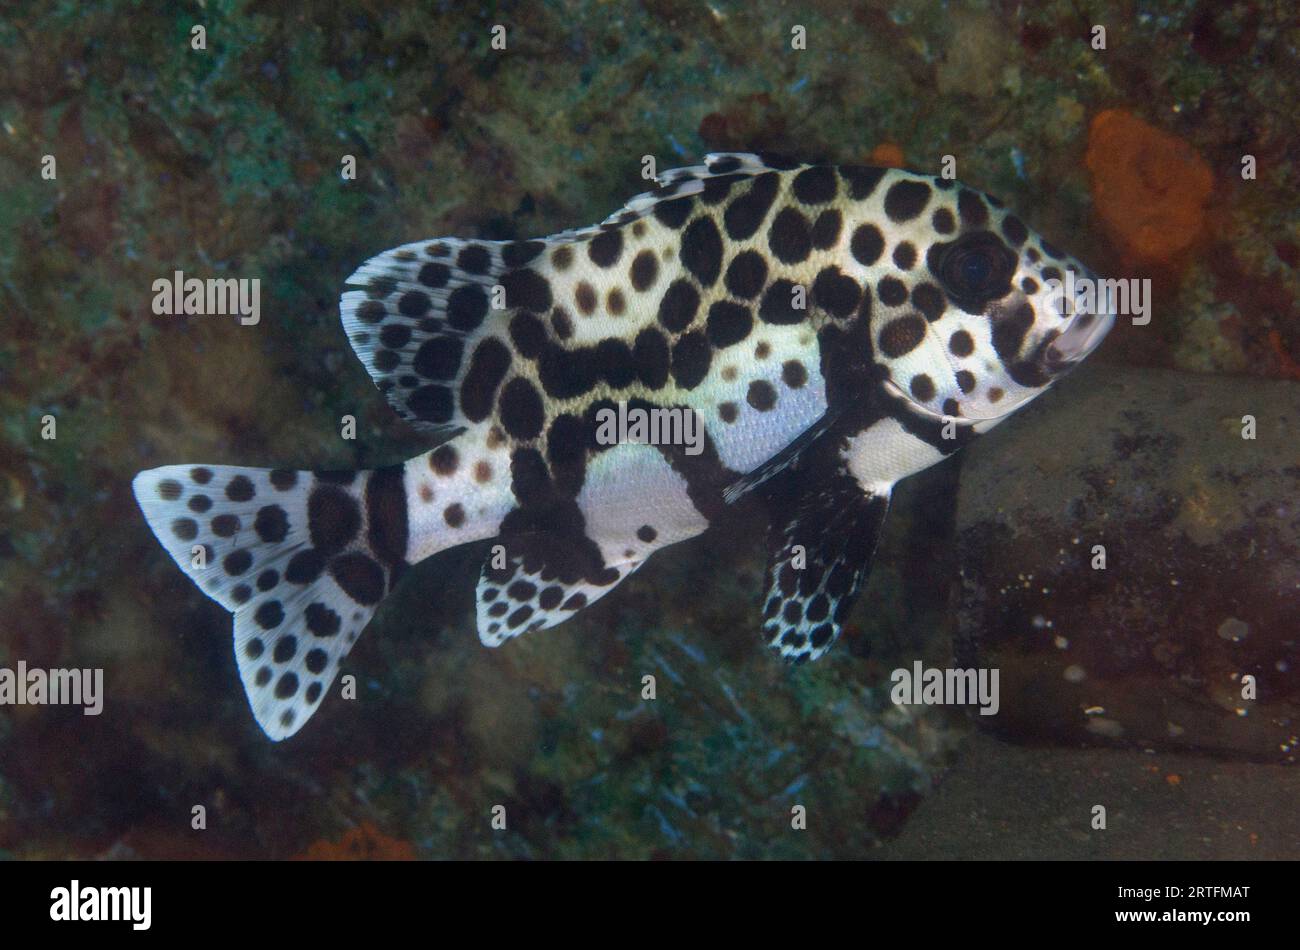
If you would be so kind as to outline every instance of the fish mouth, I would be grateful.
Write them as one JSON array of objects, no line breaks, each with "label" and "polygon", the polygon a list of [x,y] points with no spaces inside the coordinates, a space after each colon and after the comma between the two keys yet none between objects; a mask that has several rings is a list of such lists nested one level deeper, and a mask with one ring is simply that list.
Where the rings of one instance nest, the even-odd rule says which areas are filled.
[{"label": "fish mouth", "polygon": [[1052,376],[1057,376],[1072,369],[1098,348],[1114,324],[1116,317],[1116,303],[1111,297],[1111,288],[1090,271],[1084,269],[1083,276],[1097,290],[1093,296],[1094,308],[1090,310],[1080,310],[1076,305],[1083,297],[1083,290],[1078,290],[1074,301],[1066,305],[1074,314],[1068,326],[1050,341],[1044,349],[1042,358],[1045,370]]},{"label": "fish mouth", "polygon": [[1116,316],[1114,312],[1099,312],[1093,313],[1083,313],[1076,316],[1065,330],[1046,348],[1045,361],[1048,370],[1053,376],[1071,370],[1098,348],[1113,326]]},{"label": "fish mouth", "polygon": [[1105,299],[1096,299],[1094,310],[1082,310],[1077,306],[1082,300],[1082,291],[1073,304],[1065,305],[1065,314],[1074,314],[1064,329],[1053,329],[1040,340],[1030,354],[1006,367],[1008,374],[1016,383],[1029,389],[1045,387],[1071,371],[1098,348],[1114,324],[1116,314],[1107,290]]}]

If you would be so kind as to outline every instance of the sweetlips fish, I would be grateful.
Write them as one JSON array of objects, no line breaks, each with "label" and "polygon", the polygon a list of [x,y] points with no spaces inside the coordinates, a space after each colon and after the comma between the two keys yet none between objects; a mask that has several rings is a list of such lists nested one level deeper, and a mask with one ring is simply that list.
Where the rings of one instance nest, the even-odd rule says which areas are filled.
[{"label": "sweetlips fish", "polygon": [[[402,245],[371,258],[349,278],[340,302],[344,330],[362,364],[398,414],[437,443],[418,458],[372,471],[316,472],[186,463],[142,471],[132,482],[137,501],[160,543],[203,592],[233,613],[235,660],[256,720],[273,741],[294,735],[315,711],[377,606],[414,562],[460,544],[496,538],[476,586],[476,620],[480,641],[493,648],[522,633],[555,626],[610,592],[658,550],[702,533],[743,493],[757,492],[771,513],[761,635],[772,649],[792,661],[817,659],[833,644],[868,571],[895,482],[947,457],[1035,398],[1097,348],[1115,320],[1105,301],[1085,313],[1055,289],[1067,269],[1092,280],[1091,272],[1033,232],[995,198],[946,179],[896,169],[798,164],[755,154],[721,153],[659,176],[657,190],[637,196],[600,225],[523,242],[441,238]],[[610,439],[603,427],[614,411],[691,413],[704,434],[700,445]]]}]

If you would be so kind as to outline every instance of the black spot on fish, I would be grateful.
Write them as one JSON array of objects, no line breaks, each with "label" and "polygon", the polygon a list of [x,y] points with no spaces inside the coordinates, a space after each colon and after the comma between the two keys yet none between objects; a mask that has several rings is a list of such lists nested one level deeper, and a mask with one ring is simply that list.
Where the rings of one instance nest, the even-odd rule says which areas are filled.
[{"label": "black spot on fish", "polygon": [[861,264],[865,266],[870,266],[876,263],[884,249],[884,238],[877,226],[870,224],[863,224],[855,229],[850,242],[850,250],[854,258]]},{"label": "black spot on fish", "polygon": [[794,294],[795,286],[790,280],[780,279],[773,282],[764,295],[759,308],[759,316],[765,322],[777,325],[789,325],[801,322],[806,315],[806,310],[797,309],[794,305]]},{"label": "black spot on fish", "polygon": [[617,338],[608,338],[601,341],[596,347],[594,361],[597,369],[611,387],[622,388],[631,384],[637,375],[636,365],[632,349],[624,340]]},{"label": "black spot on fish", "polygon": [[617,263],[622,251],[623,239],[621,230],[615,229],[601,232],[588,243],[588,256],[593,263],[602,268],[608,268]]},{"label": "black spot on fish", "polygon": [[681,250],[681,262],[699,281],[704,288],[711,287],[717,280],[721,270],[722,252],[722,241],[716,225],[710,217],[701,217],[692,222],[684,232]]},{"label": "black spot on fish", "polygon": [[898,358],[912,351],[924,340],[926,331],[926,322],[917,315],[909,315],[892,320],[884,326],[879,335],[879,344],[882,353],[891,358]]},{"label": "black spot on fish", "polygon": [[653,390],[661,389],[667,381],[670,363],[670,353],[668,343],[663,334],[654,327],[647,327],[641,331],[635,339],[633,351],[638,377],[644,385]]},{"label": "black spot on fish", "polygon": [[455,336],[445,335],[431,338],[423,343],[417,350],[413,360],[412,367],[416,373],[428,379],[447,380],[453,378],[459,369],[463,348],[462,338]]},{"label": "black spot on fish", "polygon": [[700,300],[698,292],[688,280],[678,279],[671,284],[661,300],[658,312],[658,320],[666,328],[674,333],[683,331],[694,319],[697,312]]},{"label": "black spot on fish", "polygon": [[842,226],[842,215],[837,209],[826,209],[819,215],[813,225],[811,233],[811,240],[814,247],[820,249],[829,249],[837,243]]},{"label": "black spot on fish", "polygon": [[318,602],[308,605],[304,612],[307,629],[316,637],[325,638],[331,637],[337,634],[341,628],[341,618],[335,611],[324,604]]},{"label": "black spot on fish", "polygon": [[548,339],[546,330],[540,319],[530,312],[522,311],[512,318],[509,328],[511,339],[517,351],[526,358],[534,359],[540,354]]},{"label": "black spot on fish", "polygon": [[885,277],[879,281],[876,288],[878,297],[883,304],[894,307],[899,306],[906,302],[908,298],[908,291],[906,285],[901,281],[892,277]]},{"label": "black spot on fish", "polygon": [[753,322],[752,314],[749,308],[731,301],[723,300],[711,305],[707,320],[707,331],[709,340],[715,347],[720,348],[735,344],[745,339],[750,332]]},{"label": "black spot on fish", "polygon": [[502,260],[507,267],[514,268],[520,268],[539,255],[545,248],[545,242],[535,241],[516,241],[505,246],[502,250]]},{"label": "black spot on fish", "polygon": [[544,412],[541,398],[533,384],[523,377],[515,377],[502,390],[499,406],[502,423],[510,435],[517,439],[524,440],[535,438],[540,432],[544,417]]},{"label": "black spot on fish", "polygon": [[840,272],[838,267],[831,266],[822,269],[818,274],[813,286],[813,299],[818,306],[837,317],[846,317],[858,306],[861,296],[861,288],[856,281]]},{"label": "black spot on fish", "polygon": [[436,289],[444,287],[449,281],[451,274],[450,268],[441,263],[426,263],[419,271],[417,278],[420,283],[431,288]]},{"label": "black spot on fish", "polygon": [[235,502],[245,502],[251,500],[255,494],[255,489],[251,480],[246,476],[241,474],[234,477],[227,485],[225,492],[228,499]]},{"label": "black spot on fish", "polygon": [[776,216],[769,231],[768,240],[769,248],[780,261],[787,264],[797,264],[807,259],[812,247],[810,226],[806,217],[799,210],[788,207],[781,210]]},{"label": "black spot on fish", "polygon": [[297,638],[291,634],[288,634],[279,638],[274,649],[273,658],[277,663],[286,663],[293,659],[297,650]]},{"label": "black spot on fish", "polygon": [[306,585],[316,580],[323,571],[326,563],[323,554],[312,547],[293,555],[286,566],[284,576],[286,581],[300,585]]},{"label": "black spot on fish", "polygon": [[326,484],[315,487],[308,500],[308,529],[314,547],[324,554],[330,554],[340,550],[352,541],[360,529],[361,517],[359,505],[350,495],[337,486]]},{"label": "black spot on fish", "polygon": [[693,204],[693,198],[685,197],[666,201],[660,200],[654,205],[653,212],[654,217],[665,226],[675,230],[681,228],[692,210]]},{"label": "black spot on fish", "polygon": [[286,537],[289,526],[287,514],[282,507],[276,504],[264,506],[257,513],[254,524],[254,528],[260,539],[266,543],[279,543]]},{"label": "black spot on fish", "polygon": [[229,576],[239,576],[246,572],[252,565],[252,555],[246,550],[241,549],[230,553],[223,559],[223,568]]},{"label": "black spot on fish", "polygon": [[768,412],[776,406],[777,396],[775,388],[768,381],[759,379],[751,382],[747,392],[746,399],[750,406],[760,412]]},{"label": "black spot on fish", "polygon": [[634,289],[641,292],[648,290],[654,282],[658,273],[658,261],[654,252],[647,249],[640,252],[635,256],[630,268],[629,278]]},{"label": "black spot on fish", "polygon": [[404,316],[411,318],[418,318],[424,316],[431,308],[432,304],[429,296],[422,291],[414,290],[405,292],[398,301],[398,312]]},{"label": "black spot on fish", "polygon": [[747,192],[733,200],[724,214],[724,223],[728,236],[734,241],[742,241],[751,237],[759,228],[770,210],[779,188],[779,175],[769,172],[756,177]]},{"label": "black spot on fish", "polygon": [[532,269],[520,269],[507,272],[500,279],[500,284],[504,290],[506,308],[520,308],[539,313],[547,312],[552,303],[552,295],[548,281]]},{"label": "black spot on fish", "polygon": [[885,169],[880,168],[857,166],[841,166],[838,170],[841,177],[847,185],[849,197],[855,200],[861,200],[870,196],[884,175]]},{"label": "black spot on fish", "polygon": [[368,556],[359,552],[350,552],[334,557],[329,563],[329,572],[341,589],[356,603],[368,606],[376,604],[381,600],[384,594],[384,573],[379,564]]},{"label": "black spot on fish", "polygon": [[439,424],[448,422],[452,418],[454,410],[454,398],[451,390],[444,386],[429,384],[414,390],[407,399],[407,404],[410,409],[419,419]]},{"label": "black spot on fish", "polygon": [[271,471],[269,475],[270,480],[274,488],[281,491],[285,491],[294,487],[297,483],[298,478],[297,472],[283,469],[277,469]]},{"label": "black spot on fish", "polygon": [[268,600],[260,604],[254,614],[254,620],[262,629],[267,630],[273,629],[281,624],[284,618],[284,611],[279,600]]},{"label": "black spot on fish", "polygon": [[457,288],[449,295],[447,307],[447,321],[453,328],[466,332],[472,331],[478,327],[486,315],[488,307],[488,301],[483,289],[476,285],[466,285]]},{"label": "black spot on fish", "polygon": [[457,266],[462,270],[471,274],[485,274],[491,266],[491,257],[489,251],[481,245],[469,244],[462,248],[457,258]]},{"label": "black spot on fish", "polygon": [[793,180],[792,189],[796,198],[805,204],[821,204],[835,200],[837,189],[837,180],[834,170],[827,166],[815,166],[799,173]]},{"label": "black spot on fish", "polygon": [[944,294],[934,285],[927,282],[917,286],[911,293],[911,301],[927,320],[932,322],[938,319],[944,312],[946,308]]},{"label": "black spot on fish", "polygon": [[460,395],[462,412],[471,422],[482,422],[490,413],[496,392],[510,367],[512,358],[509,348],[497,338],[489,337],[478,344],[471,358],[469,368],[461,384]]},{"label": "black spot on fish", "polygon": [[1027,228],[1019,218],[1013,215],[1007,215],[1002,222],[1002,234],[1015,246],[1019,246],[1024,243],[1028,236]]},{"label": "black spot on fish", "polygon": [[[275,694],[276,698],[283,700],[291,698],[296,694],[299,686],[299,681],[297,675],[292,672],[287,672],[281,676],[275,688]],[[288,719],[287,724],[291,724],[293,720],[292,715]],[[291,713],[291,710],[287,710],[286,713]]]},{"label": "black spot on fish", "polygon": [[901,181],[891,186],[886,193],[884,204],[885,213],[895,223],[914,219],[922,213],[930,198],[931,188],[927,183],[915,181]]},{"label": "black spot on fish", "polygon": [[682,336],[673,347],[671,372],[678,386],[684,389],[693,389],[706,377],[711,361],[711,348],[705,334],[697,330]]},{"label": "black spot on fish", "polygon": [[762,289],[767,277],[767,265],[762,255],[752,250],[747,250],[735,255],[727,269],[724,282],[729,292],[738,297],[748,299],[755,297]]}]

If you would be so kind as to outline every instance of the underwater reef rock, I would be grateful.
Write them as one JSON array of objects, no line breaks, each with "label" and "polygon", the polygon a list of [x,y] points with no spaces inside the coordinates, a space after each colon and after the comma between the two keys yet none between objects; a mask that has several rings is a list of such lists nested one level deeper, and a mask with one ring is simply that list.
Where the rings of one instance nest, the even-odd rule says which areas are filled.
[{"label": "underwater reef rock", "polygon": [[[1001,669],[1001,710],[979,724],[1013,740],[1055,743],[1103,743],[1166,750],[1187,750],[1266,761],[1295,762],[1300,748],[1300,497],[1300,387],[1292,383],[1126,369],[1105,364],[1086,369],[970,450],[963,470],[957,515],[957,550],[963,568],[956,647],[959,664]],[[1247,417],[1254,418],[1255,439],[1243,438]]]},{"label": "underwater reef rock", "polygon": [[[1022,748],[987,735],[975,735],[964,744],[958,761],[946,772],[938,789],[918,805],[899,835],[872,854],[883,860],[1128,860],[1294,860],[1300,853],[1300,814],[1293,805],[1300,790],[1300,771],[1286,766],[1215,760],[1189,753],[1109,749]],[[1107,809],[1107,831],[1095,830],[1091,824],[1097,804]]]}]

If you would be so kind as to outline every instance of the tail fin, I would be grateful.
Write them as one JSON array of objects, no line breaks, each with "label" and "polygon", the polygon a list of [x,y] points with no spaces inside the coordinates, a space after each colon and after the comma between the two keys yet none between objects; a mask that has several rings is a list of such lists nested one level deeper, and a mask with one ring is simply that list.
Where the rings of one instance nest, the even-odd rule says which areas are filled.
[{"label": "tail fin", "polygon": [[219,466],[176,465],[140,472],[133,481],[134,494],[153,532],[178,565],[206,594],[234,613],[234,648],[239,672],[257,723],[276,742],[295,734],[311,716],[338,672],[339,665],[406,564],[407,519],[402,465],[373,472],[314,473]]}]

